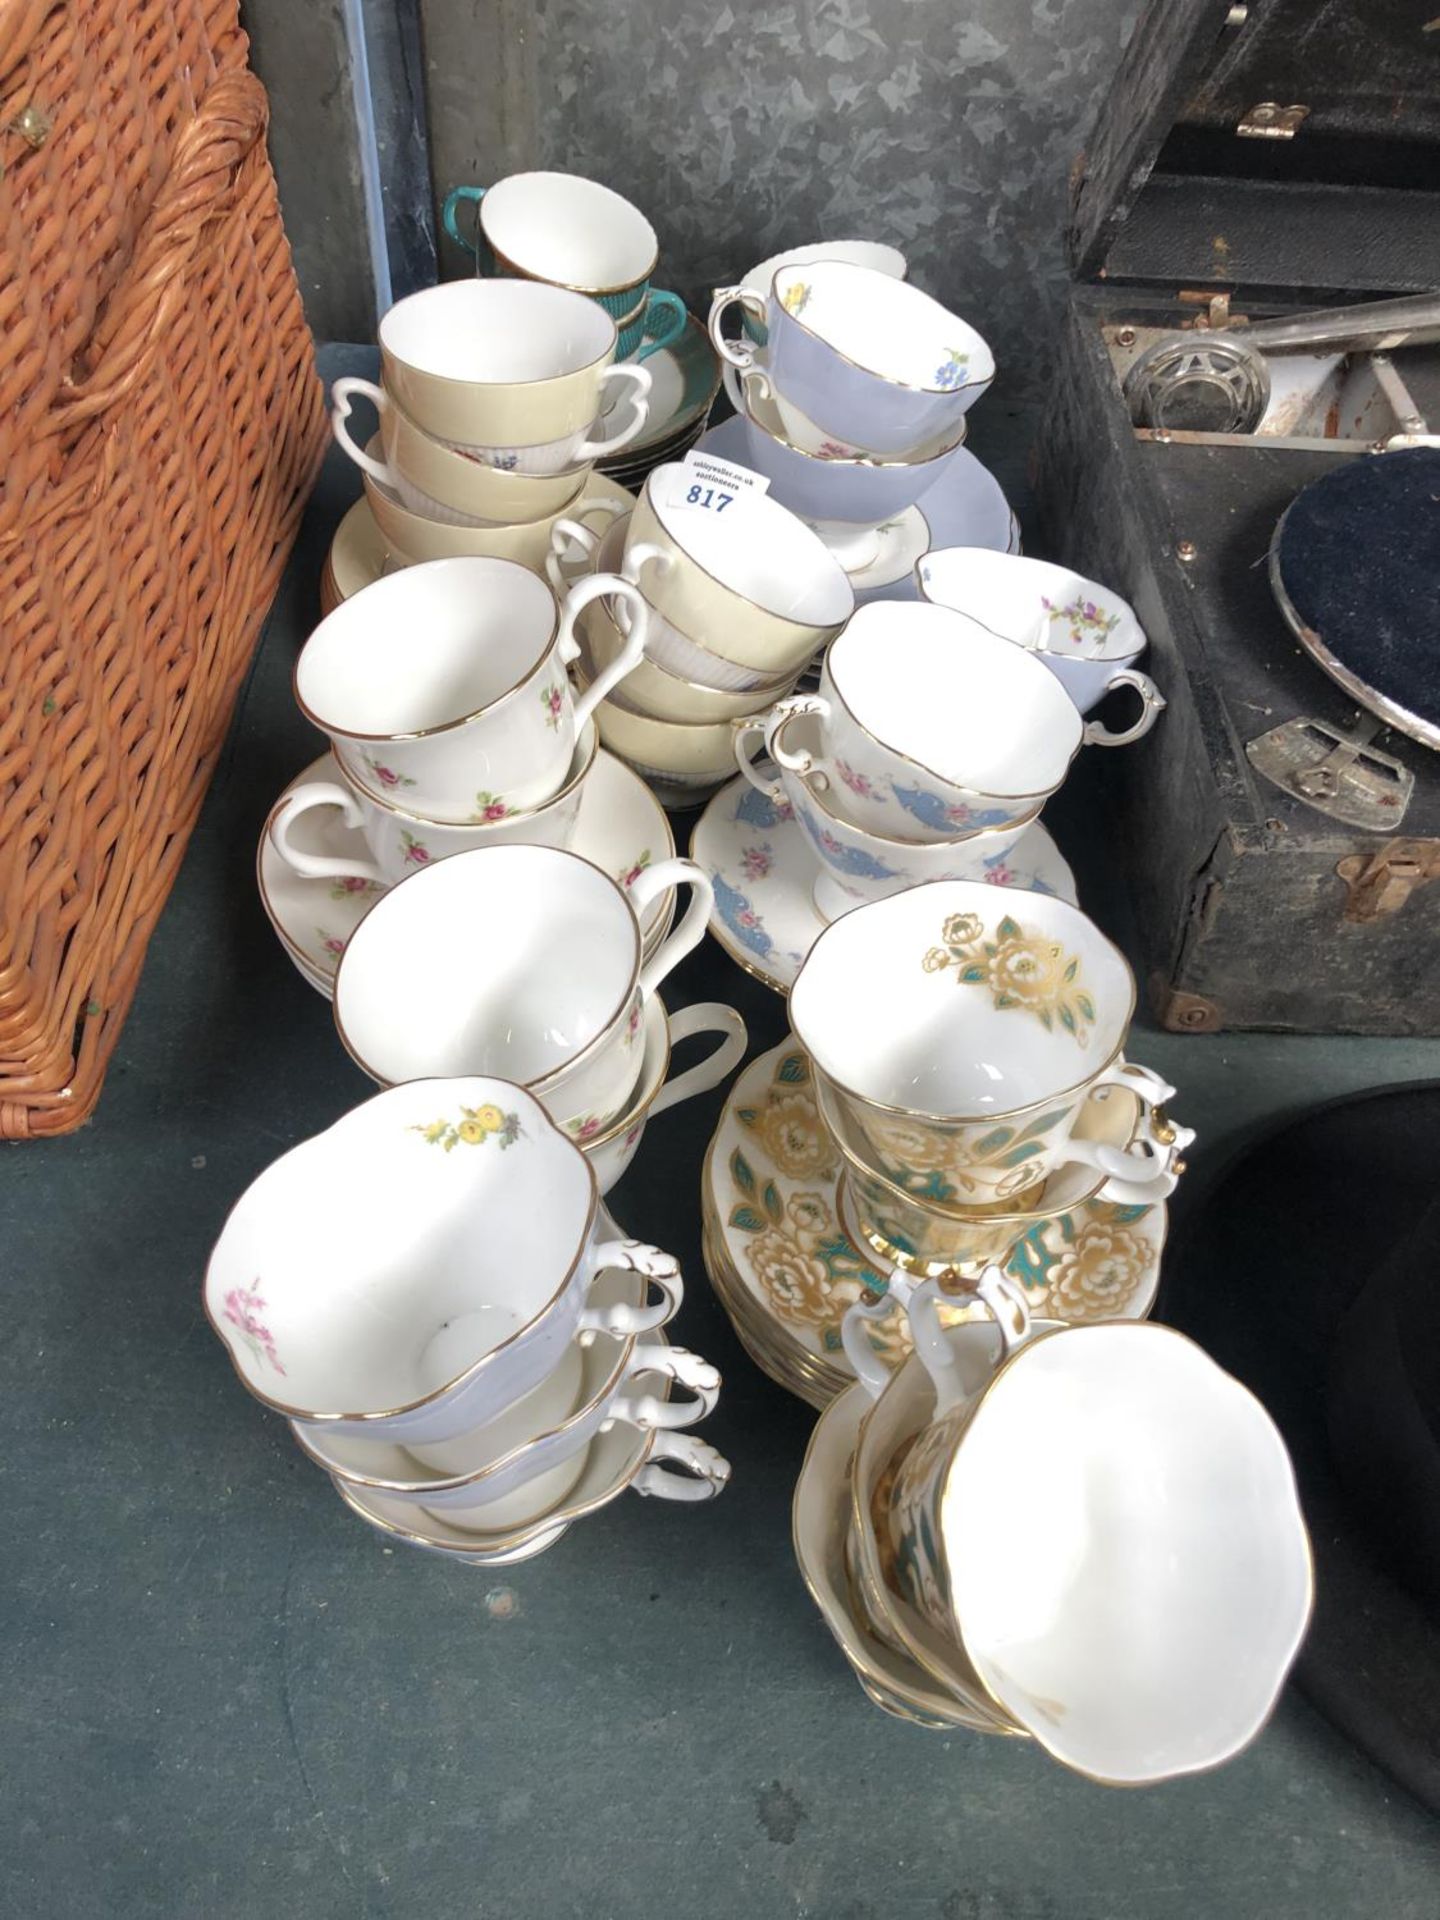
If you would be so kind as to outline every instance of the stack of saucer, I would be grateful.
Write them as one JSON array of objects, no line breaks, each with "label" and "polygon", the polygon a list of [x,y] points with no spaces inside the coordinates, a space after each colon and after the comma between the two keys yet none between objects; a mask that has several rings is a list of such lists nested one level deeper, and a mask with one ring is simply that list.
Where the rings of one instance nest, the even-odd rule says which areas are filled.
[{"label": "stack of saucer", "polygon": [[210,1258],[204,1289],[205,1310],[244,1384],[262,1404],[288,1417],[300,1448],[326,1471],[347,1506],[383,1533],[468,1564],[497,1565],[532,1557],[623,1491],[690,1502],[714,1497],[729,1479],[728,1462],[686,1429],[714,1409],[721,1384],[714,1369],[663,1337],[684,1293],[676,1262],[658,1249],[617,1237],[601,1206],[592,1167],[527,1092],[505,1080],[473,1077],[413,1082],[378,1095],[270,1165],[236,1202]]},{"label": "stack of saucer", "polygon": [[864,1375],[822,1413],[795,1493],[792,1534],[803,1578],[867,1695],[884,1710],[923,1725],[1033,1738],[1063,1765],[1103,1784],[1139,1786],[1210,1768],[1237,1755],[1265,1725],[1306,1629],[1312,1601],[1311,1558],[1288,1455],[1260,1403],[1187,1339],[1161,1326],[1041,1327],[1030,1319],[1023,1291],[992,1267],[976,1277],[968,1297],[981,1317],[944,1326],[935,1282],[903,1287],[915,1350],[895,1372],[873,1369],[854,1328],[870,1309],[852,1308],[844,1336]]},{"label": "stack of saucer", "polygon": [[[612,316],[619,332],[618,357],[645,363],[652,377],[648,422],[624,448],[600,457],[600,470],[626,489],[636,491],[654,466],[683,457],[703,431],[719,385],[719,368],[704,327],[688,312],[676,294],[655,289],[651,281],[658,263],[658,242],[653,226],[640,210],[610,188],[582,176],[550,171],[511,175],[488,189],[467,184],[451,190],[443,206],[444,225],[450,236],[479,262],[486,256],[499,273],[551,282],[589,295]],[[468,205],[478,209],[473,222],[462,210]]]}]

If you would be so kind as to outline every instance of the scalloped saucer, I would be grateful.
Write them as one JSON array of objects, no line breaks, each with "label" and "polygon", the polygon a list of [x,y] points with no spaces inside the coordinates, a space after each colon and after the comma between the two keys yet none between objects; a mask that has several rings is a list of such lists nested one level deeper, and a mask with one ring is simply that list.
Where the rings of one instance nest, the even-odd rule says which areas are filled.
[{"label": "scalloped saucer", "polygon": [[[331,998],[338,960],[351,933],[383,888],[359,879],[306,879],[295,873],[275,850],[268,829],[275,812],[294,787],[308,780],[340,781],[343,776],[328,750],[287,785],[269,814],[257,848],[257,881],[263,906],[285,950],[304,979],[326,998]],[[637,872],[675,855],[674,838],[665,812],[641,779],[602,748],[585,783],[572,849],[626,885]],[[336,810],[316,807],[296,824],[295,839],[306,852],[336,857],[367,855],[361,833],[344,827]],[[672,889],[658,896],[645,915],[644,937],[647,954],[659,943],[673,918],[675,901]]]},{"label": "scalloped saucer", "polygon": [[[1013,553],[1021,551],[1019,524],[997,480],[977,458],[962,448],[947,465],[944,474],[921,500],[893,521],[881,523],[879,551],[862,567],[848,574],[858,603],[870,598],[915,599],[919,594],[913,568],[923,554],[937,548],[960,545]],[[743,425],[737,415],[704,433],[697,449],[742,467],[751,465]]]},{"label": "scalloped saucer", "polygon": [[[776,805],[739,776],[714,796],[692,831],[690,855],[710,874],[716,893],[709,931],[737,964],[783,994],[787,993],[811,945],[827,924],[811,897],[816,868],[814,857],[788,806]],[[993,862],[986,878],[994,884],[1049,893],[1076,904],[1073,875],[1046,828],[1037,821],[1020,836],[1004,859]]]}]

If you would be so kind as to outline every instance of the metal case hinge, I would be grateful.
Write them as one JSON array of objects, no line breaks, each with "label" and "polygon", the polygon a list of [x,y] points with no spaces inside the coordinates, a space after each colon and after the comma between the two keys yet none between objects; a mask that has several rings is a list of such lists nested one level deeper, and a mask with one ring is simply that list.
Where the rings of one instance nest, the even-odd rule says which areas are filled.
[{"label": "metal case hinge", "polygon": [[1238,137],[1292,140],[1310,111],[1308,105],[1294,104],[1283,106],[1273,101],[1262,101],[1246,112],[1235,129]]},{"label": "metal case hinge", "polygon": [[1349,923],[1368,923],[1395,914],[1405,905],[1413,891],[1440,877],[1440,840],[1404,838],[1391,841],[1370,856],[1356,854],[1344,857],[1334,871],[1348,886],[1344,918]]}]

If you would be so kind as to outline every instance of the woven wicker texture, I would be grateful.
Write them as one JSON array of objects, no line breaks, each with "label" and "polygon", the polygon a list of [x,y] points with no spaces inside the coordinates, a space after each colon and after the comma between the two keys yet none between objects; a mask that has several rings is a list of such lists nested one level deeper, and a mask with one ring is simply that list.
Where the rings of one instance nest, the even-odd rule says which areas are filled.
[{"label": "woven wicker texture", "polygon": [[323,402],[265,149],[266,97],[249,69],[233,0],[0,0],[0,782],[0,1138],[63,1133],[89,1115],[138,979],[147,940],[173,880],[325,442]]}]

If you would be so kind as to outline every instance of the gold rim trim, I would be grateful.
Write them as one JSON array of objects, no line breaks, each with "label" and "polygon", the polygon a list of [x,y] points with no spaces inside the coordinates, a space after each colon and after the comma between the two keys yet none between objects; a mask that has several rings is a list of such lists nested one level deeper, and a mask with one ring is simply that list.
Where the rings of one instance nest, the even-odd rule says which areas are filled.
[{"label": "gold rim trim", "polygon": [[[1019,1106],[978,1114],[938,1114],[927,1110],[889,1104],[854,1089],[818,1061],[812,1045],[805,1040],[793,1018],[794,996],[790,996],[792,1032],[811,1060],[812,1069],[842,1093],[877,1112],[943,1124],[993,1123],[1026,1114],[1053,1101],[1071,1096],[1092,1085],[1122,1054],[1136,1007],[1137,992],[1133,971],[1121,950],[1077,907],[1054,896],[1025,895],[1030,901],[1048,899],[1051,905],[1081,918],[1097,941],[1113,955],[1128,984],[1128,1003],[1116,1045],[1107,1056],[1078,1081]],[[922,882],[891,899],[909,898],[930,887],[985,886],[983,882],[937,880]],[[853,916],[847,913],[823,928],[806,955],[795,984],[823,941]],[[884,906],[886,901],[876,901],[856,910],[862,911]]]},{"label": "gold rim trim", "polygon": [[[539,581],[551,602],[549,630],[540,650],[520,678],[503,691],[462,715],[427,727],[401,732],[370,733],[344,728],[322,719],[307,703],[300,692],[300,675],[306,653],[332,619],[361,596],[358,592],[348,600],[342,600],[331,615],[326,615],[302,648],[292,671],[292,692],[301,714],[326,736],[337,734],[347,741],[399,743],[424,739],[455,731],[517,696],[544,668],[554,648],[560,625],[560,606],[553,591],[544,580]],[[417,563],[417,566],[448,566],[475,561],[491,566],[518,567],[520,563],[491,556],[452,556],[447,559]],[[403,568],[397,573],[369,583],[373,587],[382,584],[385,578],[400,580],[413,568]],[[521,568],[531,579],[540,579],[527,568]]]},{"label": "gold rim trim", "polygon": [[[289,1418],[317,1425],[331,1425],[343,1422],[369,1423],[396,1418],[432,1404],[479,1376],[483,1369],[520,1340],[553,1309],[567,1291],[593,1240],[600,1209],[599,1187],[592,1169],[581,1154],[589,1190],[589,1202],[580,1242],[555,1290],[521,1327],[447,1381],[411,1401],[390,1409],[336,1412],[301,1408],[274,1398],[252,1384],[210,1307],[210,1284],[217,1254],[230,1224],[256,1182],[252,1182],[230,1208],[207,1261],[202,1286],[202,1306],[214,1333],[221,1341],[242,1384],[260,1403]],[[276,1166],[312,1144],[346,1126],[386,1093],[382,1092],[349,1111],[322,1132],[296,1144],[256,1176],[257,1181]],[[553,1122],[541,1103],[516,1083],[511,1083],[534,1104],[544,1125],[573,1150],[573,1144]],[[499,1076],[462,1075],[458,1076],[424,1076],[406,1086],[452,1081],[457,1078],[499,1078]]]},{"label": "gold rim trim", "polygon": [[[389,886],[362,915],[337,962],[334,1019],[341,1042],[356,1064],[371,1078],[379,1078],[348,1038],[340,1013],[339,996],[341,969],[351,953],[356,936],[377,908],[393,898],[403,887],[423,878],[425,874],[469,858],[472,854],[492,854],[503,851],[562,855],[589,868],[618,893],[627,910],[635,948],[630,968],[629,981],[617,1009],[590,1041],[563,1062],[524,1082],[513,1082],[543,1106],[543,1098],[538,1089],[547,1085],[553,1092],[554,1081],[586,1060],[611,1034],[624,1015],[636,989],[644,962],[644,941],[637,914],[623,888],[595,862],[568,849],[537,847],[523,843],[511,843],[509,848],[475,848],[421,868]],[[466,1075],[416,1075],[420,1078],[509,1077],[497,1074]]]},{"label": "gold rim trim", "polygon": [[[990,358],[990,372],[983,381],[966,382],[959,389],[924,385],[900,379],[854,358],[785,307],[779,291],[781,275],[805,271],[800,265],[778,268],[772,279],[771,291],[781,312],[804,332],[855,370],[908,392],[939,397],[955,392],[969,392],[980,398],[994,379],[997,370],[993,350],[976,329],[957,315],[952,315],[907,279],[894,283],[922,296],[940,313],[971,335]],[[856,264],[841,261],[811,262],[812,268],[823,266],[851,268]]]}]

